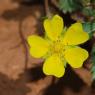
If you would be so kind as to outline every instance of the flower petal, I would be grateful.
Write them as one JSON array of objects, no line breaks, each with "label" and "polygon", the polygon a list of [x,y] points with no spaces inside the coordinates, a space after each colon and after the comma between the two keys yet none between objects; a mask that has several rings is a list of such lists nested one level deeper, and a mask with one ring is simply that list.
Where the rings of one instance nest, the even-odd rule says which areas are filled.
[{"label": "flower petal", "polygon": [[57,55],[53,55],[47,59],[43,65],[43,72],[47,75],[53,75],[57,77],[62,77],[64,75],[65,71],[64,64]]},{"label": "flower petal", "polygon": [[60,36],[61,33],[63,29],[63,20],[59,15],[55,15],[52,19],[46,19],[44,22],[44,27],[47,35],[50,39],[54,41],[57,40],[58,36]]},{"label": "flower petal", "polygon": [[88,57],[88,52],[86,50],[79,47],[73,47],[75,48],[70,48],[66,50],[64,54],[65,56],[65,58],[68,63],[69,64],[74,68],[80,68],[83,64],[83,63]]},{"label": "flower petal", "polygon": [[49,45],[47,41],[40,37],[35,35],[31,35],[33,36],[29,36],[27,40],[31,48],[30,49],[30,53],[33,57],[38,58],[39,58],[45,55],[47,52],[49,48]]},{"label": "flower petal", "polygon": [[80,23],[74,23],[76,24],[72,24],[70,28],[69,28],[64,36],[63,40],[63,44],[66,45],[76,45],[86,42],[89,38],[89,37],[88,33],[83,31],[82,24]]}]

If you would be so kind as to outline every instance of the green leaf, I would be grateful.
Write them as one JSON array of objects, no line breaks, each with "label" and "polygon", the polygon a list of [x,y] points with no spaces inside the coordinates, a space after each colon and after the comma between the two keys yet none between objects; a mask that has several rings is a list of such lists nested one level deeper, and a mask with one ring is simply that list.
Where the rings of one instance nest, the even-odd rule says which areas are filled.
[{"label": "green leaf", "polygon": [[92,65],[92,69],[91,69],[93,80],[95,80],[95,44],[94,44],[92,49],[91,54]]},{"label": "green leaf", "polygon": [[74,11],[79,10],[82,8],[81,0],[59,0],[59,8],[65,13],[70,12],[70,13]]},{"label": "green leaf", "polygon": [[84,31],[88,32],[90,37],[92,37],[94,32],[95,32],[95,22],[86,22],[82,24],[84,29]]},{"label": "green leaf", "polygon": [[91,55],[92,59],[92,62],[95,66],[95,45],[94,45],[92,51],[92,55],[91,53],[92,57]]},{"label": "green leaf", "polygon": [[82,13],[87,16],[91,16],[95,17],[95,9],[93,9],[90,5],[89,7],[85,7],[82,9]]}]

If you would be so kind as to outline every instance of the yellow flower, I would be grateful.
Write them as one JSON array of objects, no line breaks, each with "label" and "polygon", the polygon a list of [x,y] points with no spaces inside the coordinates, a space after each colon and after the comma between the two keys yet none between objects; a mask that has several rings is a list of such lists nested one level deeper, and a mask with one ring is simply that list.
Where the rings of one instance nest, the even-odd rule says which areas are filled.
[{"label": "yellow flower", "polygon": [[27,40],[30,46],[30,53],[33,57],[37,58],[41,58],[42,57],[46,58],[44,63],[43,66],[43,72],[47,75],[53,75],[57,77],[62,77],[64,75],[65,71],[65,65],[67,61],[69,65],[74,68],[80,68],[83,64],[83,63],[88,57],[88,52],[77,45],[84,43],[89,39],[89,36],[86,31],[85,33],[83,30],[82,25],[81,23],[77,23],[73,24],[68,28],[66,32],[63,31],[64,27],[64,23],[62,18],[58,15],[54,15],[52,19],[45,19],[44,24],[45,32],[47,37],[44,37],[44,40],[43,38],[36,35],[29,36]]}]

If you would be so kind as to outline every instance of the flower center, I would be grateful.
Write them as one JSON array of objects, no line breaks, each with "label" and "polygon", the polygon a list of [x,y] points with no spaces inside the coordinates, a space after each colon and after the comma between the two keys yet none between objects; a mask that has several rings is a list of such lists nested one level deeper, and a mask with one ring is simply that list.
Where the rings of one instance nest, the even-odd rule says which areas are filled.
[{"label": "flower center", "polygon": [[64,51],[64,46],[60,40],[58,40],[54,42],[53,43],[51,47],[52,54],[53,53],[62,54],[63,49]]}]

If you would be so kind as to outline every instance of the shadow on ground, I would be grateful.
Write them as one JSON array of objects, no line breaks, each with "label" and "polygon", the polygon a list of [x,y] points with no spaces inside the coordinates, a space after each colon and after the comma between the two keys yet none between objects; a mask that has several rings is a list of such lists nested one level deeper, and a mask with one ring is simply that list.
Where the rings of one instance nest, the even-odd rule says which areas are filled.
[{"label": "shadow on ground", "polygon": [[13,80],[11,79],[7,76],[1,73],[0,74],[0,95],[27,95],[27,94],[30,90],[25,84],[25,83],[18,80],[18,81]]}]

